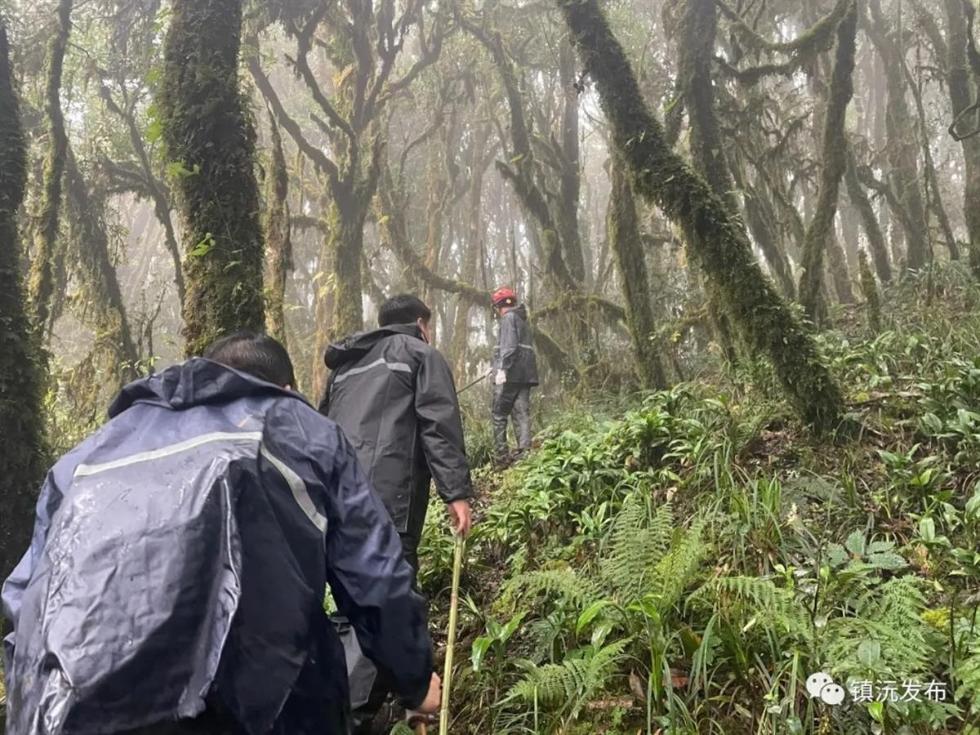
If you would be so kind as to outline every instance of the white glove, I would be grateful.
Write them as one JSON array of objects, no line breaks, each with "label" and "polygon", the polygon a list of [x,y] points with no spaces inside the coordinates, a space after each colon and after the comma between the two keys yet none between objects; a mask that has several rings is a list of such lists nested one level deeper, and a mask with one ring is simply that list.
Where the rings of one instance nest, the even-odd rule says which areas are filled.
[{"label": "white glove", "polygon": [[495,380],[495,384],[499,386],[505,384],[507,379],[505,370],[498,370],[496,376]]}]

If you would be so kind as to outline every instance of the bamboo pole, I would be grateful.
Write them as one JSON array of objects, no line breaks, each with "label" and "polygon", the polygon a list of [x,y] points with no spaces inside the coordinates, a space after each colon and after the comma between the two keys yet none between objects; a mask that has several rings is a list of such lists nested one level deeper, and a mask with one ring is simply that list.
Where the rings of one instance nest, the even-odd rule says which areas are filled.
[{"label": "bamboo pole", "polygon": [[455,541],[449,624],[442,689],[442,701],[441,705],[439,735],[447,735],[449,722],[449,703],[453,669],[453,657],[456,635],[459,587],[465,541],[462,535],[456,534]]}]

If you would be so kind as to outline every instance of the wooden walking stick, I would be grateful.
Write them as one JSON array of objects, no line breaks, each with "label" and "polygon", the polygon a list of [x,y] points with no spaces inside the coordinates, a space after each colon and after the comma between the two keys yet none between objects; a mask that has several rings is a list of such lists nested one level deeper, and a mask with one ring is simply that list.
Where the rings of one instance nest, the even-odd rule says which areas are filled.
[{"label": "wooden walking stick", "polygon": [[449,624],[445,660],[444,673],[442,683],[442,699],[440,717],[439,735],[448,735],[449,715],[449,704],[453,670],[453,657],[456,635],[459,587],[465,541],[462,535],[456,533],[455,542]]}]

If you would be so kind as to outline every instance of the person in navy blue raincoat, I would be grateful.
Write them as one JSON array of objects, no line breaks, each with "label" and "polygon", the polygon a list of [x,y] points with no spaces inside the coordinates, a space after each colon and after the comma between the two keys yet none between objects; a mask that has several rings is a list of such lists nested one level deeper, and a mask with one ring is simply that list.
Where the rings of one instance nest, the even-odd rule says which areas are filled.
[{"label": "person in navy blue raincoat", "polygon": [[294,383],[291,362],[280,344],[265,336],[243,332],[215,343],[207,354],[126,386],[109,409],[110,420],[52,467],[41,491],[31,547],[2,587],[3,611],[14,627],[5,642],[8,699],[7,734],[214,732],[293,735],[347,733],[348,686],[343,647],[322,608],[328,584],[339,609],[352,623],[367,656],[391,675],[404,706],[431,713],[438,708],[439,681],[434,672],[424,602],[412,587],[413,572],[403,557],[398,534],[359,466],[353,449],[337,426],[288,388]]}]

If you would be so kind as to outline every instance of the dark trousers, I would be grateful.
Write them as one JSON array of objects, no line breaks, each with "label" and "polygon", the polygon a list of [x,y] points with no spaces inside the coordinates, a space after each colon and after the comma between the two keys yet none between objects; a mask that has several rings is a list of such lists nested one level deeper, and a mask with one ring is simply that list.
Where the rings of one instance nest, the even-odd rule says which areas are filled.
[{"label": "dark trousers", "polygon": [[[385,671],[377,668],[375,678],[367,702],[354,710],[352,714],[354,724],[353,735],[375,735],[375,733],[388,732],[387,723],[376,723],[377,716],[384,706],[394,686],[391,676]],[[417,581],[418,565],[418,549],[420,541],[421,528],[400,533],[404,557],[413,570],[413,588],[419,592]]]},{"label": "dark trousers", "polygon": [[507,454],[508,449],[507,434],[508,419],[512,419],[517,439],[517,445],[520,450],[527,450],[531,447],[530,402],[531,385],[511,383],[495,386],[492,410],[492,419],[496,452],[499,458]]}]

